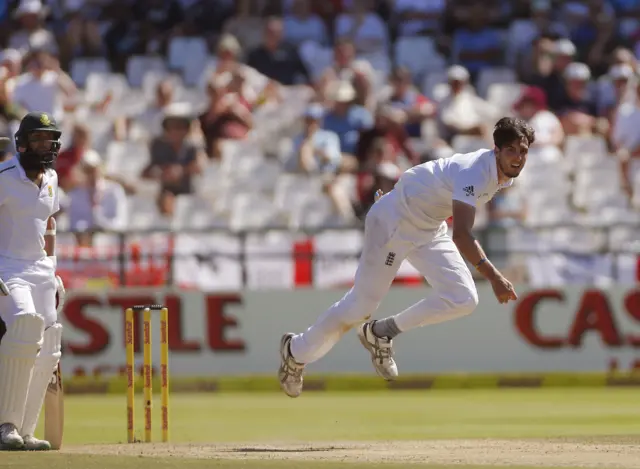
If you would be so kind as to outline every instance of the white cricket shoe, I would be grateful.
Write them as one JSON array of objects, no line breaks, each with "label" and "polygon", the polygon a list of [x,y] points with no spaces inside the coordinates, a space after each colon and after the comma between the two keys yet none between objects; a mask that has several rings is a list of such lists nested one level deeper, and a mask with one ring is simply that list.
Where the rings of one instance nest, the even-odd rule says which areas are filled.
[{"label": "white cricket shoe", "polygon": [[0,450],[22,450],[24,447],[24,439],[20,436],[16,426],[11,423],[5,423],[0,426]]},{"label": "white cricket shoe", "polygon": [[290,351],[290,343],[294,333],[288,333],[283,335],[280,346],[281,364],[278,372],[278,376],[282,390],[290,397],[296,398],[301,394],[303,386],[303,379],[304,365],[296,362],[293,357]]},{"label": "white cricket shoe", "polygon": [[388,381],[394,380],[398,375],[397,366],[393,358],[392,343],[392,339],[386,338],[380,338],[374,335],[372,328],[375,321],[368,321],[358,328],[357,333],[360,341],[365,348],[370,352],[372,363],[378,375]]},{"label": "white cricket shoe", "polygon": [[45,440],[38,439],[31,435],[27,435],[23,437],[24,443],[24,447],[21,449],[28,451],[47,451],[51,450],[51,446],[49,442]]}]

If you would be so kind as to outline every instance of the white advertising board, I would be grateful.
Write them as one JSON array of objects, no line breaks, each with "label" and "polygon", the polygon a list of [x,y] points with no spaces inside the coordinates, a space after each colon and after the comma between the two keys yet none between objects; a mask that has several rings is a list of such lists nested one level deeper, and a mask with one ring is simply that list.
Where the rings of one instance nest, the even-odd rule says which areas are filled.
[{"label": "white advertising board", "polygon": [[[625,365],[640,358],[640,290],[617,287],[604,290],[575,288],[541,290],[518,288],[519,300],[508,305],[498,305],[488,284],[479,286],[480,305],[472,315],[446,323],[407,332],[398,337],[395,343],[396,357],[400,372],[413,373],[466,372],[604,371],[612,358]],[[279,341],[282,333],[303,331],[329,306],[341,297],[345,290],[307,290],[212,293],[134,289],[124,289],[104,293],[73,291],[69,294],[62,320],[65,327],[63,369],[66,374],[115,374],[124,369],[124,308],[135,304],[164,303],[170,310],[170,367],[172,376],[191,376],[273,374],[277,371]],[[372,373],[370,360],[352,331],[325,357],[308,368],[310,372],[347,372]],[[396,313],[433,292],[427,288],[393,287],[374,318]],[[158,325],[155,321],[153,330],[154,366],[159,363]],[[143,359],[140,349],[137,355],[140,365]]]}]

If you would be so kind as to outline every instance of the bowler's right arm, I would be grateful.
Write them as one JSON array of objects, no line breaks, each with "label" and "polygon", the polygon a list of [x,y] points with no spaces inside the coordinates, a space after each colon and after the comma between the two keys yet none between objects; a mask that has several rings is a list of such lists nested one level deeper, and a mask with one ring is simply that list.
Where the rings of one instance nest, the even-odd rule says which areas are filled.
[{"label": "bowler's right arm", "polygon": [[477,270],[489,281],[501,274],[499,272],[488,259],[483,249],[473,235],[472,230],[475,220],[476,207],[461,201],[453,200],[453,231],[452,238],[457,247],[460,252],[472,265],[476,266]]}]

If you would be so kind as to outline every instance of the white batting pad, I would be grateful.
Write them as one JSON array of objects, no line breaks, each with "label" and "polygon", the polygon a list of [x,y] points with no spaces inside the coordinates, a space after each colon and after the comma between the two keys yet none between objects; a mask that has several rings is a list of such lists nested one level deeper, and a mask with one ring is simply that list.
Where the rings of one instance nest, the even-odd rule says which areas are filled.
[{"label": "white batting pad", "polygon": [[44,322],[41,316],[34,314],[21,314],[9,325],[0,345],[0,423],[13,423],[18,429],[22,424],[29,385],[35,361],[43,341]]},{"label": "white batting pad", "polygon": [[61,355],[61,340],[63,328],[61,324],[56,323],[44,331],[43,343],[41,351],[36,359],[29,388],[20,435],[25,436],[34,434],[43,404],[47,388],[60,359]]}]

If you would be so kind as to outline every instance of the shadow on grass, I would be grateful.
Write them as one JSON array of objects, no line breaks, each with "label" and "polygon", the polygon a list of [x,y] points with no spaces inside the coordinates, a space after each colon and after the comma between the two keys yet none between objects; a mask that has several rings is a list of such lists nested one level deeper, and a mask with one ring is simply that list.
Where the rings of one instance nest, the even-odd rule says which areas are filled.
[{"label": "shadow on grass", "polygon": [[332,446],[327,447],[320,447],[298,448],[294,449],[280,448],[264,448],[250,447],[234,448],[226,450],[222,450],[219,452],[242,453],[302,453],[325,452],[354,449],[355,448]]}]

